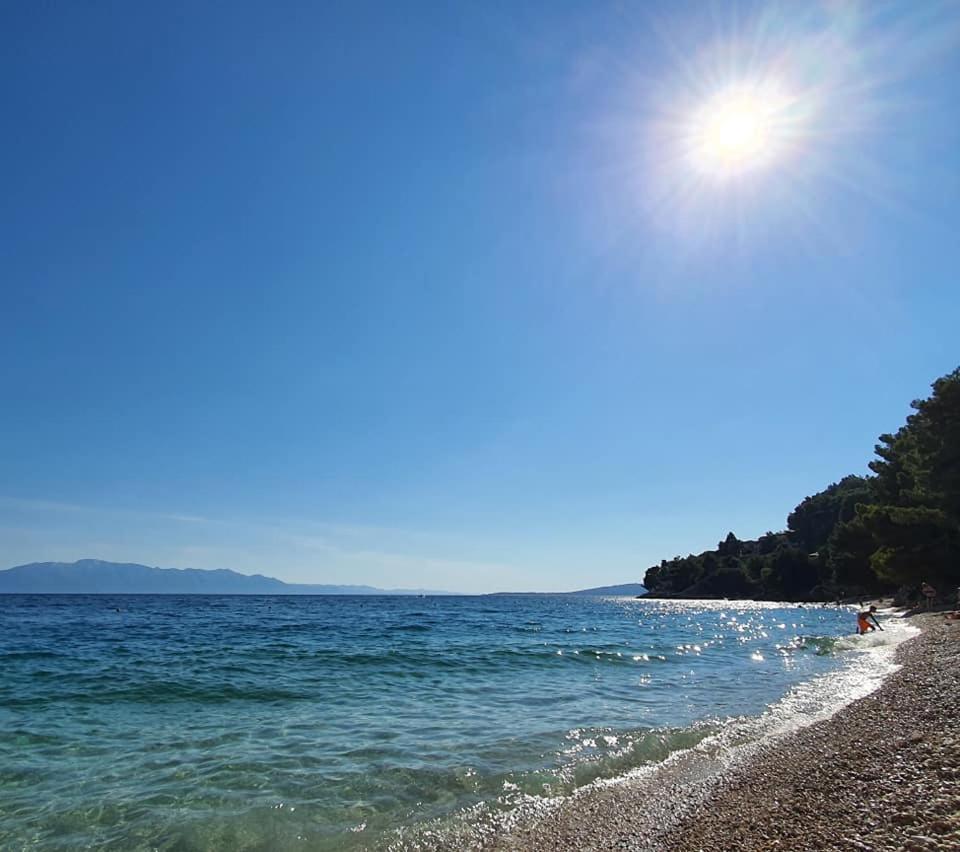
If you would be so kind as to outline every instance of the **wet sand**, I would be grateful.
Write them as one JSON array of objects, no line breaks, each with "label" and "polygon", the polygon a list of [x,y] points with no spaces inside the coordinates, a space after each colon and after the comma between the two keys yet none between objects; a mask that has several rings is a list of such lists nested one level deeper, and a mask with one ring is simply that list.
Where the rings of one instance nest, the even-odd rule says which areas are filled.
[{"label": "wet sand", "polygon": [[788,852],[826,852],[830,850],[960,850],[960,621],[946,621],[942,615],[922,615],[910,620],[924,631],[898,648],[897,660],[903,667],[888,678],[877,691],[843,708],[831,718],[760,746],[749,758],[710,778],[676,777],[654,789],[647,783],[627,783],[588,791],[533,824],[518,827],[490,845],[499,850],[632,850],[639,852],[749,852],[753,850],[784,850]]}]

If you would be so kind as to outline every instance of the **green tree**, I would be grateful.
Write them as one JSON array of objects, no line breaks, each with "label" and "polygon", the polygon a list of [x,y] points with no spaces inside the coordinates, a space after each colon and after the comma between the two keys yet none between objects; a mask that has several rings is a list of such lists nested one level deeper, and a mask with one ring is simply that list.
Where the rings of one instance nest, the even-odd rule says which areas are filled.
[{"label": "green tree", "polygon": [[743,543],[735,536],[733,532],[729,532],[725,539],[717,545],[717,553],[721,556],[727,556],[740,557],[743,547]]},{"label": "green tree", "polygon": [[794,543],[807,554],[818,552],[824,547],[837,524],[850,521],[854,517],[857,504],[873,502],[874,491],[872,480],[865,477],[851,475],[829,486],[824,490],[803,500],[787,517],[787,525]]},{"label": "green tree", "polygon": [[937,583],[954,584],[960,577],[960,568],[957,564],[960,538],[956,527],[943,511],[919,507],[868,506],[861,509],[861,521],[877,546],[869,559],[871,567],[881,581],[891,585],[911,585],[927,580]]},{"label": "green tree", "polygon": [[876,448],[877,459],[869,465],[876,475],[875,491],[878,499],[856,510],[861,531],[871,537],[873,548],[868,561],[880,581],[888,583],[916,584],[925,579],[954,584],[960,577],[960,368],[932,383],[933,393],[929,398],[912,402],[913,413],[895,435],[883,434]]},{"label": "green tree", "polygon": [[826,549],[830,583],[836,594],[842,597],[853,594],[863,594],[875,591],[885,591],[871,564],[871,557],[877,548],[877,544],[871,531],[858,514],[848,522],[837,525],[829,538]]},{"label": "green tree", "polygon": [[797,548],[781,546],[766,562],[761,572],[761,581],[764,595],[771,598],[795,600],[807,599],[819,580],[816,561],[809,558],[807,554]]}]

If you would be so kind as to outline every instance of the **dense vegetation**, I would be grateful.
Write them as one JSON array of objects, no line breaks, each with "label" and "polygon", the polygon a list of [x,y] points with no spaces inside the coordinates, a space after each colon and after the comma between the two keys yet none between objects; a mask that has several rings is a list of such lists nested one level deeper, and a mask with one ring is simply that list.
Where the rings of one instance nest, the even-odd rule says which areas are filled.
[{"label": "dense vegetation", "polygon": [[882,434],[875,449],[877,458],[868,464],[873,476],[848,476],[801,502],[787,518],[787,531],[768,533],[753,541],[740,541],[732,532],[713,550],[661,562],[647,571],[643,582],[652,595],[668,597],[733,597],[780,600],[826,600],[846,596],[900,591],[906,595],[925,580],[945,593],[960,584],[960,368],[933,383],[931,397],[911,403],[913,412],[896,434]]}]

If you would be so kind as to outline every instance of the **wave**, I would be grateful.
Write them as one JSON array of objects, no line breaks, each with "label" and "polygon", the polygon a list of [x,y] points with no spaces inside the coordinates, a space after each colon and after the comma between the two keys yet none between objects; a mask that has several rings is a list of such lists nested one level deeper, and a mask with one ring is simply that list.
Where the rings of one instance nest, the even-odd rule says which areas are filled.
[{"label": "wave", "polygon": [[31,651],[17,651],[0,653],[0,663],[46,659],[51,659],[61,657],[66,657],[67,655],[53,651],[39,650]]},{"label": "wave", "polygon": [[854,635],[838,638],[835,643],[835,649],[839,651],[869,651],[875,649],[895,647],[903,641],[901,631],[888,627],[881,631],[872,632],[861,635]]},{"label": "wave", "polygon": [[[875,631],[863,635],[855,634],[844,636],[820,636],[800,637],[793,643],[784,647],[802,650],[810,650],[819,655],[832,655],[837,653],[853,651],[867,651],[880,648],[894,647],[902,642],[907,634],[914,635],[911,631],[915,629],[899,622],[890,622],[883,630]],[[905,633],[903,628],[908,628]]]},{"label": "wave", "polygon": [[112,681],[102,677],[82,691],[63,691],[53,695],[13,697],[5,698],[2,704],[9,708],[40,706],[59,702],[91,705],[123,703],[161,704],[184,702],[205,705],[239,701],[258,702],[272,702],[304,700],[313,697],[309,694],[280,689],[243,687],[227,684],[212,686],[204,686],[178,682],[149,682],[134,686],[118,688],[111,688]]},{"label": "wave", "polygon": [[434,629],[432,624],[413,623],[413,624],[390,625],[384,628],[386,632],[429,632]]},{"label": "wave", "polygon": [[[562,647],[546,644],[537,648],[481,647],[384,648],[379,650],[345,651],[331,648],[309,649],[293,645],[273,645],[244,654],[244,660],[253,665],[281,660],[288,661],[320,662],[326,667],[351,668],[379,668],[386,672],[400,668],[421,670],[454,668],[478,671],[501,669],[505,663],[513,666],[556,667],[600,662],[625,665],[665,662],[668,658],[665,654],[649,653],[622,647]],[[428,632],[430,627],[407,626],[396,629],[411,632]]]}]

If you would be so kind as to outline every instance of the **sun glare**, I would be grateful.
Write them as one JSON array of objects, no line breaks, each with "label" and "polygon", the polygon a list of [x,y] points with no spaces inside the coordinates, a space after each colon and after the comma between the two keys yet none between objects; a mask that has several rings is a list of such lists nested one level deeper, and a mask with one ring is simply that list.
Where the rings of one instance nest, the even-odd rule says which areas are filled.
[{"label": "sun glare", "polygon": [[[686,251],[718,245],[746,246],[753,239],[781,233],[783,227],[804,228],[832,242],[842,238],[822,200],[838,189],[846,197],[855,192],[875,203],[890,204],[909,182],[910,172],[876,156],[886,149],[883,135],[896,128],[895,121],[916,106],[908,92],[911,80],[932,62],[955,52],[958,25],[938,3],[907,5],[893,17],[862,2],[756,3],[756,14],[746,14],[739,3],[727,4],[691,28],[685,15],[657,30],[664,63],[652,78],[645,63],[625,79],[622,111],[598,124],[614,143],[610,183],[648,224],[678,237]],[[889,19],[890,29],[881,34],[879,21]]]},{"label": "sun glare", "polygon": [[720,178],[731,176],[769,164],[780,152],[784,129],[786,100],[780,90],[774,86],[740,85],[717,93],[698,108],[691,119],[688,134],[688,152],[693,165],[701,172]]}]

